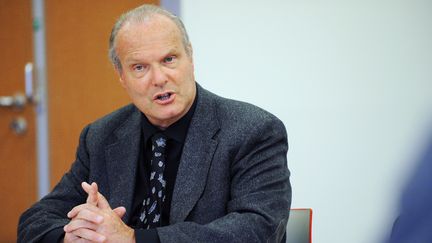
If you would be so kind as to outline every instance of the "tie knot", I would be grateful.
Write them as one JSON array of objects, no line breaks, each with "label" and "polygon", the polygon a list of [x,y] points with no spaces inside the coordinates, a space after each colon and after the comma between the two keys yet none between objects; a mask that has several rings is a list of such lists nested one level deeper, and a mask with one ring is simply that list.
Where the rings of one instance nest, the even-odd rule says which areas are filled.
[{"label": "tie knot", "polygon": [[164,151],[166,147],[167,139],[167,137],[162,133],[158,132],[152,136],[152,150]]}]

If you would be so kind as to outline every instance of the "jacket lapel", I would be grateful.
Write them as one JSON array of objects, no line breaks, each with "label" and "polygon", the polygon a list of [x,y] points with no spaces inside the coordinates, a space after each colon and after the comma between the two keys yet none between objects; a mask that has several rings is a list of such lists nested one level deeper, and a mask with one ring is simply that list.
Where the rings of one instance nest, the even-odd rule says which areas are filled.
[{"label": "jacket lapel", "polygon": [[206,184],[207,176],[211,163],[213,155],[217,146],[217,141],[212,139],[219,129],[218,121],[215,115],[215,108],[209,93],[198,86],[198,95],[197,106],[188,131],[183,150],[178,170],[172,198],[170,214],[170,224],[184,221],[200,197]]},{"label": "jacket lapel", "polygon": [[116,142],[108,146],[105,152],[107,163],[107,173],[109,184],[109,189],[110,193],[109,202],[112,208],[123,206],[126,208],[126,212],[125,219],[129,219],[130,216],[135,187],[136,173],[138,157],[140,152],[141,126],[141,113],[135,108],[135,109],[126,122],[125,122],[114,132],[118,139]]}]

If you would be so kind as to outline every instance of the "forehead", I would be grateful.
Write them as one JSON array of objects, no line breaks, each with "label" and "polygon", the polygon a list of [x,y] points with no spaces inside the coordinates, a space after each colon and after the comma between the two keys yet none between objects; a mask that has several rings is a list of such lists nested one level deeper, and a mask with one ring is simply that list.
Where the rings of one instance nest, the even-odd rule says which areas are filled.
[{"label": "forehead", "polygon": [[165,16],[157,15],[142,21],[131,21],[126,23],[120,30],[117,35],[116,42],[116,50],[120,56],[122,52],[128,52],[136,50],[155,49],[170,45],[170,48],[178,47],[182,47],[182,38],[181,33],[175,23]]}]

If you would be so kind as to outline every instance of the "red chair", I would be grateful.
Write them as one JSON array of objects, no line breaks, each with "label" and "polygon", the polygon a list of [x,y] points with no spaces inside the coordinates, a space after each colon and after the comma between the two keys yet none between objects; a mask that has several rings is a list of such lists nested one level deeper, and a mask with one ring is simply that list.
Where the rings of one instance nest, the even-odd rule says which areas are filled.
[{"label": "red chair", "polygon": [[297,208],[295,209],[291,209],[289,219],[287,224],[286,237],[286,243],[312,243],[312,209],[308,208]]}]

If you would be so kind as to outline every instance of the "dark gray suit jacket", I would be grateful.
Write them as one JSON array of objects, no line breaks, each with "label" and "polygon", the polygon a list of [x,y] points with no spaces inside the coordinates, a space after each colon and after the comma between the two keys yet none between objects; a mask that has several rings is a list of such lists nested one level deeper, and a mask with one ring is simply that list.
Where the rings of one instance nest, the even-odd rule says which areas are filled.
[{"label": "dark gray suit jacket", "polygon": [[[269,113],[252,105],[219,97],[198,86],[198,95],[197,106],[188,131],[183,150],[173,193],[169,226],[156,228],[161,242],[280,242],[284,234],[291,202],[291,189],[286,157],[288,148],[286,132],[281,121]],[[142,113],[133,105],[128,105],[87,126],[82,132],[75,162],[51,193],[24,212],[20,219],[18,233],[18,242],[35,242],[48,232],[68,223],[67,212],[77,205],[85,202],[86,195],[80,186],[81,181],[97,182],[101,193],[106,196],[112,208],[125,205],[127,212],[123,219],[127,224],[131,218],[130,213],[134,192],[139,150]]]}]

